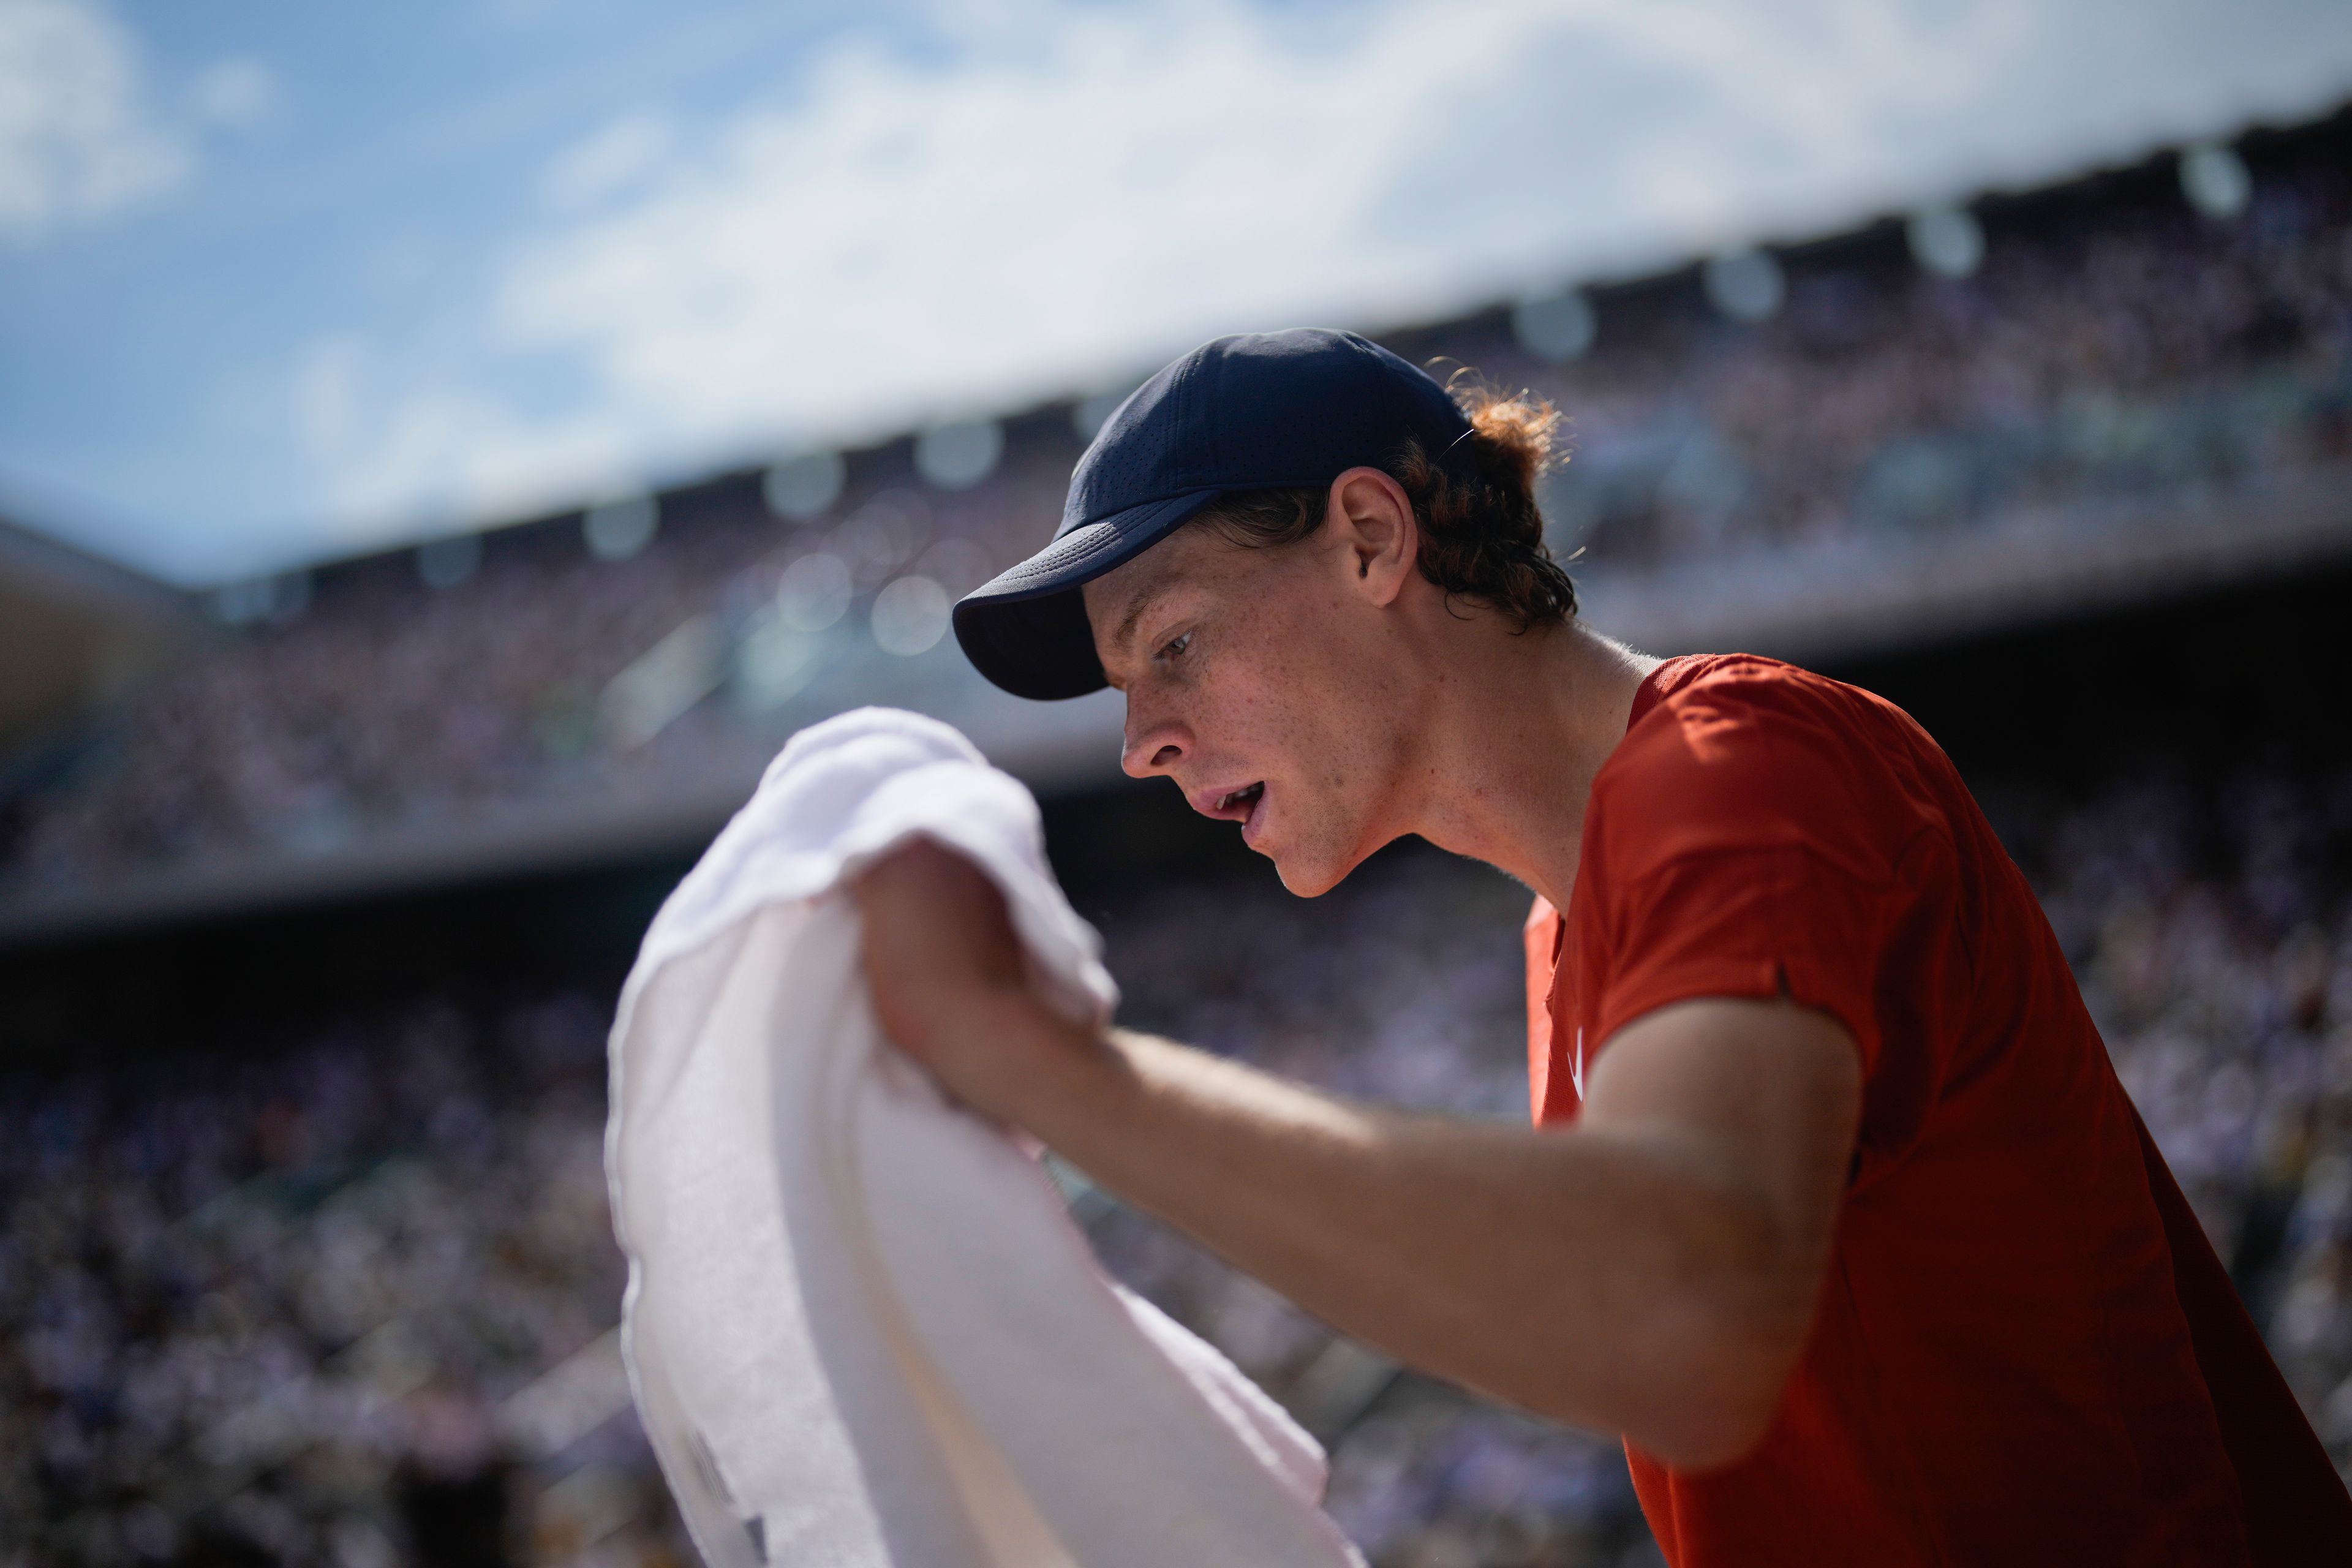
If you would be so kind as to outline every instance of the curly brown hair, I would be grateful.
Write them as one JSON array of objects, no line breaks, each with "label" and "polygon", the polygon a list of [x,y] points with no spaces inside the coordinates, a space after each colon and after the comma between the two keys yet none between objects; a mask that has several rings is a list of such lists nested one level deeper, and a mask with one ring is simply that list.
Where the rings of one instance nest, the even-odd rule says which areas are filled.
[{"label": "curly brown hair", "polygon": [[[1578,612],[1574,584],[1544,542],[1544,523],[1535,494],[1536,480],[1552,464],[1560,416],[1549,401],[1529,392],[1504,395],[1465,374],[1457,374],[1448,387],[1473,426],[1462,447],[1471,456],[1467,475],[1444,468],[1412,441],[1385,466],[1411,500],[1421,534],[1417,563],[1423,575],[1449,595],[1462,595],[1504,612],[1520,630],[1564,623]],[[1240,492],[1220,500],[1194,520],[1242,545],[1262,549],[1299,542],[1312,536],[1324,522],[1329,489],[1307,487]]]}]

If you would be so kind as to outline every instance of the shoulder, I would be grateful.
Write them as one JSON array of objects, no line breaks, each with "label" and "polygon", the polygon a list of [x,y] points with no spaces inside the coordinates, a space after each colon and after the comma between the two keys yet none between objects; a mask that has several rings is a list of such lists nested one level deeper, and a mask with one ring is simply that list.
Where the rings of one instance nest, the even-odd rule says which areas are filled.
[{"label": "shoulder", "polygon": [[1594,781],[1591,826],[1627,850],[1640,845],[1653,859],[1722,848],[1872,844],[1888,853],[1924,824],[1915,794],[1904,784],[1919,746],[1933,746],[1898,708],[1858,689],[1770,658],[1734,654],[1672,660],[1654,673],[1624,738]]},{"label": "shoulder", "polygon": [[1748,787],[1776,775],[1814,773],[1879,755],[1909,741],[1899,710],[1866,692],[1790,665],[1752,655],[1717,655],[1672,660],[1656,670],[1623,740],[1601,770],[1595,791],[1626,795],[1670,778],[1687,788],[1718,778]]},{"label": "shoulder", "polygon": [[1690,656],[1665,661],[1651,677],[1652,702],[1638,710],[1628,735],[1675,731],[1696,739],[1713,734],[1732,739],[1742,726],[1803,730],[1819,744],[1861,744],[1882,741],[1888,726],[1908,723],[1899,709],[1871,693],[1795,665],[1752,654]]}]

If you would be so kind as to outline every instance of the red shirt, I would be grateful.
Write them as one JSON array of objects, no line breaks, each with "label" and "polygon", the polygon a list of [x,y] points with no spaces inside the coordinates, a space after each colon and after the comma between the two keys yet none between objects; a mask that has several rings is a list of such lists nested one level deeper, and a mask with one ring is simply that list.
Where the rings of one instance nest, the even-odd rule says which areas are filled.
[{"label": "red shirt", "polygon": [[1771,1564],[2352,1564],[2352,1504],[2122,1088],[2038,901],[1941,752],[1906,713],[1872,695],[1769,659],[1738,655],[1670,659],[1642,683],[1625,736],[1597,776],[1582,831],[1581,862],[1565,919],[1539,899],[1528,924],[1531,1100],[1539,1126],[1573,1121],[1589,1065],[1628,1021],[1682,998],[1786,996],[1836,1016],[1857,1041],[1865,1075],[1860,1131],[1813,1331],[1766,1439],[1748,1458],[1705,1473],[1675,1472],[1627,1445],[1633,1479],[1651,1526],[1675,1568]]}]

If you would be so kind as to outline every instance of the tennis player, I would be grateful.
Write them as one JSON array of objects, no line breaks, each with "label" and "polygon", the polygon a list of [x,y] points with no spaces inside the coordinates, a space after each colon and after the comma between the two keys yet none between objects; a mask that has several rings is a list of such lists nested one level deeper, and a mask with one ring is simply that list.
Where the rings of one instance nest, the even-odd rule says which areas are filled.
[{"label": "tennis player", "polygon": [[1906,714],[1870,694],[1761,657],[1645,658],[1582,624],[1570,580],[1546,551],[1534,491],[1555,416],[1528,398],[1466,397],[1355,335],[1298,331],[1217,340],[1170,365],[1121,406],[1078,464],[1055,541],[956,606],[958,638],[985,677],[1024,698],[1124,693],[1126,771],[1171,780],[1199,812],[1234,822],[1296,894],[1320,895],[1381,847],[1408,833],[1504,869],[1537,894],[1526,931],[1533,1129],[1353,1104],[1158,1037],[1072,1028],[1027,993],[1002,902],[976,871],[936,847],[903,851],[865,879],[866,962],[886,1031],[976,1110],[1019,1127],[1331,1324],[1425,1372],[1563,1422],[1622,1435],[1645,1515],[1672,1564],[2352,1564],[2352,1504],[2120,1084],[2041,908],[1943,753]]}]

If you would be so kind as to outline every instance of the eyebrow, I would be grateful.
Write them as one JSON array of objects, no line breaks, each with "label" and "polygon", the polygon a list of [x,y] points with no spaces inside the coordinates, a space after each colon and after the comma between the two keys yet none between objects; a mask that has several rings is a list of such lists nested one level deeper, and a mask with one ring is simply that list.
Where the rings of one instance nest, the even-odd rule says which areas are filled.
[{"label": "eyebrow", "polygon": [[1173,584],[1165,579],[1139,594],[1119,623],[1112,639],[1114,647],[1125,647],[1142,615],[1171,592]]}]

